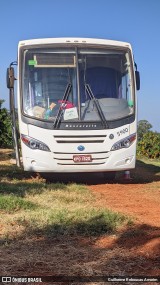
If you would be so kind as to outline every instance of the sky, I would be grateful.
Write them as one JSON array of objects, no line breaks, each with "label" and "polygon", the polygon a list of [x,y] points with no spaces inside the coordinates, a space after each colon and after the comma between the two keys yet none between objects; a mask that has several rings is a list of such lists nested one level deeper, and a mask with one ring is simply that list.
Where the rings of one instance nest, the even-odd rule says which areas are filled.
[{"label": "sky", "polygon": [[70,37],[83,37],[109,39],[123,41],[131,43],[134,55],[134,58],[141,76],[141,90],[137,92],[138,102],[138,120],[146,119],[152,124],[154,131],[160,132],[160,0],[66,0],[0,0],[0,80],[0,99],[5,99],[4,107],[9,108],[9,93],[6,84],[6,70],[10,63],[17,59],[17,47],[20,40],[39,38]]}]

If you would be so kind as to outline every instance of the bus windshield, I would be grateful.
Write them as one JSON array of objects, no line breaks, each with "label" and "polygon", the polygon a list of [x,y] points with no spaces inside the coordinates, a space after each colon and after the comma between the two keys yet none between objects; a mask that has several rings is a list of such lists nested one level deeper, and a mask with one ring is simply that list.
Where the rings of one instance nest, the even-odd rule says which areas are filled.
[{"label": "bus windshield", "polygon": [[133,114],[134,110],[134,98],[132,72],[130,58],[130,54],[125,50],[115,50],[103,48],[38,48],[36,49],[29,49],[24,51],[23,58],[22,90],[23,92],[22,108],[24,115],[40,120],[47,121],[52,121],[55,127],[61,122],[77,121],[88,122],[116,120]]}]

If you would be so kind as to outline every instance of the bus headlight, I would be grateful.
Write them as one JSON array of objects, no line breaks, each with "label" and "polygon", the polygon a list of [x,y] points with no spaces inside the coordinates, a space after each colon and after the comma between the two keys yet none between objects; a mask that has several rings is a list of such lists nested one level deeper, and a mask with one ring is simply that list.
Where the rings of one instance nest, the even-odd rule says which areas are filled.
[{"label": "bus headlight", "polygon": [[111,151],[113,151],[118,150],[122,148],[126,148],[130,147],[132,143],[136,140],[136,134],[133,134],[117,142],[112,146]]},{"label": "bus headlight", "polygon": [[39,149],[37,150],[48,151],[50,152],[50,150],[48,146],[42,142],[37,140],[25,135],[21,134],[21,139],[25,145],[34,150]]}]

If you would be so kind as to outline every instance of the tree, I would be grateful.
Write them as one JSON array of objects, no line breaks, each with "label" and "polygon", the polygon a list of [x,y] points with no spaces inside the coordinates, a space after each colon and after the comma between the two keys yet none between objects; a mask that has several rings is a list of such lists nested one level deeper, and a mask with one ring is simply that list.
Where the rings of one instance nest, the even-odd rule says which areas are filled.
[{"label": "tree", "polygon": [[6,108],[2,108],[2,104],[4,103],[4,100],[0,100],[0,147],[5,147],[3,148],[10,147],[8,148],[12,147],[12,127],[10,115]]},{"label": "tree", "polygon": [[152,125],[146,120],[140,120],[138,123],[138,129],[137,131],[138,141],[142,140],[144,134],[145,134],[151,131]]},{"label": "tree", "polygon": [[156,159],[160,158],[160,133],[152,132],[154,131],[150,131],[144,134],[142,139],[138,142],[137,149],[137,154],[140,156],[144,156],[148,158],[155,159]]}]

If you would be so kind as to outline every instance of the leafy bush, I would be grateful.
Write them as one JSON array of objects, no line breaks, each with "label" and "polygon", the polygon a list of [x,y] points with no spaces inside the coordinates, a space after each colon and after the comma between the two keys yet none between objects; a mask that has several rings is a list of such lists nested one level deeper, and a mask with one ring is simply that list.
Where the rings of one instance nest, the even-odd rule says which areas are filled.
[{"label": "leafy bush", "polygon": [[3,105],[4,100],[0,100],[0,147],[6,148],[7,146],[8,148],[12,147],[12,133],[11,120],[10,115],[6,108],[2,108],[2,103]]},{"label": "leafy bush", "polygon": [[140,156],[145,156],[152,159],[159,158],[160,156],[160,133],[155,133],[157,132],[148,131],[150,132],[145,133],[141,139],[138,143],[137,150],[137,154]]}]

